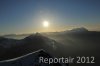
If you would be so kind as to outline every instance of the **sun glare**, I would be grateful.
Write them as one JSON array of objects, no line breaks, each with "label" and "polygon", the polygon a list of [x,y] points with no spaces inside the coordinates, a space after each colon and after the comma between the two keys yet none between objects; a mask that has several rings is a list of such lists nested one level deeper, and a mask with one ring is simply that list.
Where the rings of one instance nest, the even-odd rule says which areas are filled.
[{"label": "sun glare", "polygon": [[48,21],[44,21],[43,24],[44,27],[49,27],[49,22]]}]

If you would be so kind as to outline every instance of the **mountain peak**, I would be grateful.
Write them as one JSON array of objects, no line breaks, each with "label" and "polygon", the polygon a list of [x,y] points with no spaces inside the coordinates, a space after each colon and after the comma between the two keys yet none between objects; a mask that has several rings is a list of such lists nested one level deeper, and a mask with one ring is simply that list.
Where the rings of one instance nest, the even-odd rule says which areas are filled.
[{"label": "mountain peak", "polygon": [[33,46],[37,46],[38,47],[39,46],[43,48],[51,48],[49,47],[55,48],[55,44],[57,44],[57,42],[56,41],[44,36],[39,33],[38,33],[31,35],[27,37],[22,40],[24,43],[29,44]]},{"label": "mountain peak", "polygon": [[82,27],[80,28],[75,28],[69,31],[74,32],[87,32],[88,30],[86,28]]},{"label": "mountain peak", "polygon": [[47,37],[41,35],[40,33],[38,33],[30,35],[23,39],[27,39],[26,40],[28,39],[30,40],[37,39],[42,39]]}]

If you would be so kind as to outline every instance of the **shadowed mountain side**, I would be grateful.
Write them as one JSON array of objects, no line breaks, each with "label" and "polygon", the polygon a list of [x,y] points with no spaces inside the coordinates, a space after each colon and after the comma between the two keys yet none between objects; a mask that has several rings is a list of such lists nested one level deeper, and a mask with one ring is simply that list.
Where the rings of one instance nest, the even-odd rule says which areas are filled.
[{"label": "shadowed mountain side", "polygon": [[[46,33],[42,34],[44,35],[52,39],[53,39],[58,42],[64,45],[62,52],[62,56],[64,57],[67,56],[65,57],[70,56],[87,56],[85,57],[90,56],[91,57],[92,56],[96,57],[95,58],[96,63],[99,63],[100,56],[99,51],[100,53],[100,32],[93,31],[89,31],[86,29],[82,30],[84,29],[80,30],[82,29],[76,29],[78,30],[74,29],[76,30],[66,31],[60,32],[50,33]],[[92,64],[90,65],[92,66]],[[87,66],[89,66],[88,64]]]},{"label": "shadowed mountain side", "polygon": [[31,52],[41,49],[43,49],[52,54],[56,54],[56,52],[53,52],[59,49],[57,48],[61,49],[61,44],[60,44],[53,40],[41,35],[42,34],[36,33],[35,35],[31,35],[21,40],[17,40],[17,42],[16,43],[12,43],[16,46],[12,46],[9,48],[8,48],[1,49],[6,51],[0,55],[0,60],[9,59],[14,58],[19,56],[24,55]]}]

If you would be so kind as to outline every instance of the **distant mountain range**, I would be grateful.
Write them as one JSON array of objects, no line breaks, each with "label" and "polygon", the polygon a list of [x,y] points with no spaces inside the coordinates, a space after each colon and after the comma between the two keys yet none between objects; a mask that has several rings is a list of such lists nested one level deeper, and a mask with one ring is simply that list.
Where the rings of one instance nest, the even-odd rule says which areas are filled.
[{"label": "distant mountain range", "polygon": [[88,30],[86,28],[83,27],[79,28],[75,28],[71,30],[65,32],[75,32],[73,33],[78,32],[88,32]]},{"label": "distant mountain range", "polygon": [[[59,32],[43,32],[46,33],[50,34],[48,33],[53,34],[51,33],[55,34],[53,33],[59,33],[59,34],[63,33],[61,34],[66,33],[75,33],[73,34],[78,33],[82,33],[89,32],[91,31],[87,31],[89,30],[83,27],[79,27],[81,28],[74,28],[71,30],[67,30]],[[18,35],[14,34],[9,34],[7,35],[2,35],[1,37],[9,38],[20,39],[24,38],[32,34],[16,34]],[[93,31],[91,32],[95,32],[97,31]],[[35,34],[34,32],[33,34]]]}]

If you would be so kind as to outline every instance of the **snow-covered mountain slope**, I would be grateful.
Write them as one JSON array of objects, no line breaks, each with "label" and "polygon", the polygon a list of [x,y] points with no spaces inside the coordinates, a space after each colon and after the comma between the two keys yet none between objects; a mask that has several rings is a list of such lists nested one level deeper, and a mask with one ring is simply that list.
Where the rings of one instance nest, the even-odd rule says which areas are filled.
[{"label": "snow-covered mountain slope", "polygon": [[8,60],[0,61],[0,66],[68,66],[68,64],[56,63],[50,63],[52,64],[44,63],[40,63],[39,61],[39,57],[50,58],[54,58],[52,56],[43,50],[42,49],[25,55],[24,56],[20,56],[20,57]]}]

